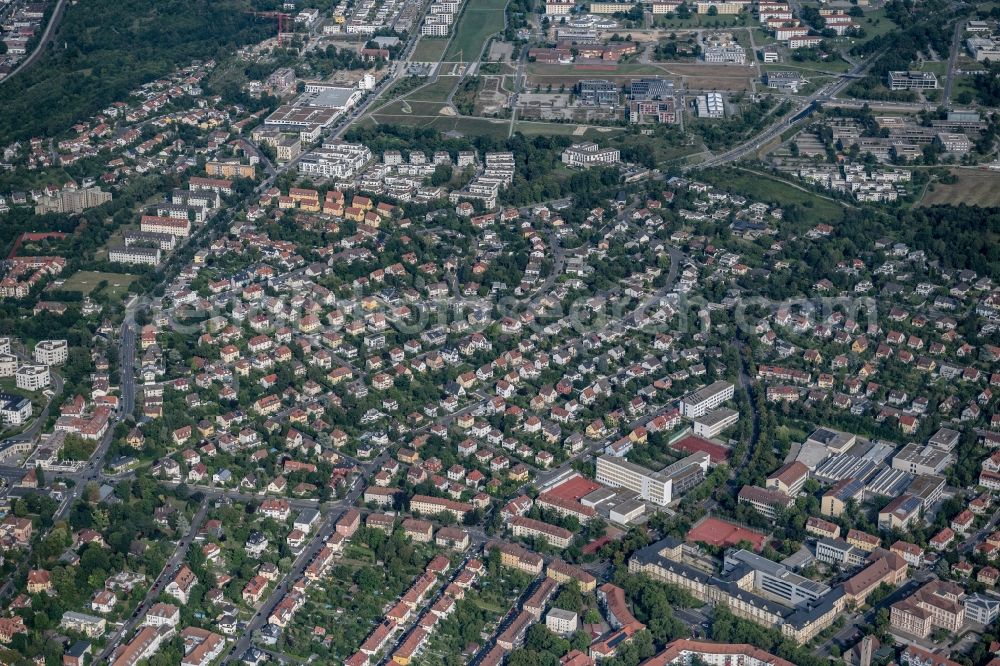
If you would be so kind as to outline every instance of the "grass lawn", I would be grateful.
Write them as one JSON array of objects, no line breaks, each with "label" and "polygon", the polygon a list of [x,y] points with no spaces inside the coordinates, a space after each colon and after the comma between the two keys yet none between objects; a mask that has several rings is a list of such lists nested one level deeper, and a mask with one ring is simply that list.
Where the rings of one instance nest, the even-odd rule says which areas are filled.
[{"label": "grass lawn", "polygon": [[372,114],[371,119],[380,124],[403,124],[414,127],[434,129],[441,132],[458,132],[464,136],[489,136],[505,140],[509,135],[511,121],[503,119],[491,119],[461,116],[450,116],[436,113],[432,115],[398,114]]},{"label": "grass lawn", "polygon": [[375,110],[395,99],[401,97],[414,90],[427,81],[425,79],[416,77],[407,77],[396,82],[382,93],[372,104],[369,108]]},{"label": "grass lawn", "polygon": [[763,45],[773,44],[777,43],[772,34],[759,27],[752,28],[754,41],[758,48]]},{"label": "grass lawn", "polygon": [[444,60],[469,62],[478,61],[484,45],[489,37],[503,29],[504,21],[504,9],[508,0],[467,0],[465,8],[454,29],[455,33],[452,41],[445,54]]},{"label": "grass lawn", "polygon": [[545,135],[550,136],[556,135],[563,136],[571,136],[575,138],[592,140],[611,137],[620,134],[623,130],[619,128],[602,128],[588,127],[570,123],[563,124],[559,123],[551,123],[536,121],[515,121],[515,130],[527,136]]},{"label": "grass lawn", "polygon": [[[734,31],[733,35],[737,43],[749,51],[751,50],[750,37],[749,29],[743,30]],[[748,62],[757,54],[748,53]]]},{"label": "grass lawn", "polygon": [[376,117],[384,116],[409,115],[417,116],[434,115],[438,114],[444,105],[440,102],[433,102],[404,99],[400,99],[381,109],[372,115]]},{"label": "grass lawn", "polygon": [[954,204],[963,203],[971,206],[990,207],[1000,206],[1000,173],[995,172],[964,169],[953,169],[952,173],[958,177],[958,182],[954,184],[933,183],[933,191],[929,188],[918,205],[923,206],[929,206],[937,204]]},{"label": "grass lawn", "polygon": [[838,203],[821,198],[812,193],[800,190],[790,184],[766,174],[733,169],[703,171],[700,175],[700,179],[705,180],[724,190],[737,193],[758,201],[773,202],[783,206],[793,203],[803,207],[806,219],[815,222],[835,222],[843,218],[844,210]]},{"label": "grass lawn", "polygon": [[975,101],[977,89],[975,83],[975,79],[971,76],[966,76],[956,75],[954,79],[952,94],[952,100],[955,101],[961,93],[966,92],[970,93],[970,94]]},{"label": "grass lawn", "polygon": [[766,71],[777,71],[792,70],[801,71],[804,77],[809,78],[810,74],[817,76],[831,75],[847,72],[850,68],[850,64],[843,60],[829,61],[796,61],[790,57],[779,63],[762,64],[761,67]]},{"label": "grass lawn", "polygon": [[36,409],[35,414],[37,415],[39,409],[44,408],[47,399],[43,394],[42,390],[32,392],[18,388],[14,377],[5,377],[0,379],[0,390],[4,393],[15,395],[19,395],[30,399]]},{"label": "grass lawn", "polygon": [[669,19],[658,19],[653,22],[655,26],[669,29],[704,28],[739,26],[749,26],[752,22],[748,12],[734,15],[724,15],[710,16],[706,14],[692,14],[688,19],[680,19],[676,17]]},{"label": "grass lawn", "polygon": [[948,61],[924,61],[920,67],[915,69],[926,72],[934,72],[940,79],[946,76]]},{"label": "grass lawn", "polygon": [[803,131],[803,127],[799,126],[794,126],[786,130],[780,135],[781,141],[787,141],[787,140]]},{"label": "grass lawn", "polygon": [[866,33],[864,38],[847,38],[848,41],[859,42],[865,42],[875,37],[897,29],[897,25],[892,20],[887,17],[884,8],[871,11],[865,11],[864,16],[855,20]]},{"label": "grass lawn", "polygon": [[417,62],[436,62],[440,61],[449,41],[444,37],[433,37],[423,36],[415,48],[411,60]]},{"label": "grass lawn", "polygon": [[406,99],[409,101],[423,101],[444,103],[451,91],[458,83],[460,77],[449,77],[441,76],[434,82],[411,93]]},{"label": "grass lawn", "polygon": [[686,63],[664,62],[656,64],[646,64],[634,62],[622,63],[617,63],[613,69],[599,70],[587,66],[565,65],[555,65],[535,62],[526,64],[526,72],[533,77],[544,77],[548,76],[582,78],[607,78],[615,76],[640,75],[648,75],[663,74],[663,69],[660,65],[667,66],[693,63]]},{"label": "grass lawn", "polygon": [[80,271],[65,279],[61,287],[65,291],[78,291],[85,295],[91,295],[102,281],[108,282],[101,291],[113,298],[120,299],[127,293],[129,285],[136,279],[135,275],[84,271]]},{"label": "grass lawn", "polygon": [[430,121],[427,126],[435,128],[442,132],[454,131],[466,136],[490,136],[503,139],[509,136],[510,121],[502,119],[494,120],[479,118],[441,116]]},{"label": "grass lawn", "polygon": [[961,51],[956,62],[956,69],[966,72],[976,72],[985,70],[985,64],[973,59]]}]

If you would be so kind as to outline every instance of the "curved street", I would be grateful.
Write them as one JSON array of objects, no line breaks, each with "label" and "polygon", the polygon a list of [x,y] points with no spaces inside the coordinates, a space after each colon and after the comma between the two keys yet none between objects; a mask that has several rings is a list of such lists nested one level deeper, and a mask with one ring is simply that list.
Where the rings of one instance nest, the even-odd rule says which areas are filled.
[{"label": "curved street", "polygon": [[18,74],[32,66],[42,56],[47,45],[51,42],[64,14],[66,5],[66,0],[58,0],[47,25],[33,51],[12,70],[8,76],[0,80],[0,85],[12,79]]}]

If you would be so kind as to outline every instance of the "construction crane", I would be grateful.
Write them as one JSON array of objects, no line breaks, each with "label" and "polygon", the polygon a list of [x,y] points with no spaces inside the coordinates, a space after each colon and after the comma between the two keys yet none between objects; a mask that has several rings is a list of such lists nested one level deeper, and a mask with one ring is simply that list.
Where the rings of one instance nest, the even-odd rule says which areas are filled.
[{"label": "construction crane", "polygon": [[282,35],[284,32],[284,26],[286,22],[292,19],[291,15],[286,13],[274,11],[249,11],[245,12],[257,17],[273,20],[277,19],[278,27],[278,43],[282,44]]}]

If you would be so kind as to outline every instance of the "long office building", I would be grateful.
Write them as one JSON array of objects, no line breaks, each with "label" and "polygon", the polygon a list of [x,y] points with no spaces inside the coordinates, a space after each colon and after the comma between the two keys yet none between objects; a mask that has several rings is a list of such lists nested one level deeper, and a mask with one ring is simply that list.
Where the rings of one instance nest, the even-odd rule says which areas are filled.
[{"label": "long office building", "polygon": [[739,419],[739,412],[726,408],[720,408],[711,411],[700,417],[694,419],[693,428],[695,435],[708,439],[715,437],[730,427],[736,424]]},{"label": "long office building", "polygon": [[910,71],[890,71],[887,76],[887,83],[890,90],[917,90],[936,89],[938,86],[937,76],[932,72]]},{"label": "long office building", "polygon": [[676,539],[668,537],[634,553],[628,564],[630,572],[646,574],[657,580],[680,586],[697,598],[708,603],[727,605],[733,614],[761,625],[778,629],[784,636],[800,643],[806,643],[832,624],[845,607],[845,592],[842,584],[831,588],[788,571],[784,566],[744,551],[731,551],[721,572],[713,573],[684,560],[684,543]]},{"label": "long office building", "polygon": [[724,561],[724,571],[728,572],[743,568],[754,573],[753,588],[763,592],[790,606],[798,606],[812,603],[820,599],[830,591],[829,586],[796,574],[780,564],[748,551],[740,549],[726,554]]},{"label": "long office building", "polygon": [[643,500],[664,506],[670,503],[675,496],[679,496],[699,484],[705,477],[711,462],[709,454],[705,452],[696,452],[657,471],[629,462],[623,458],[605,454],[598,458],[596,480],[604,485],[631,490]]},{"label": "long office building", "polygon": [[724,381],[719,381],[693,392],[683,397],[680,403],[682,416],[692,419],[702,417],[710,410],[714,409],[729,400],[733,399],[735,387],[732,383]]},{"label": "long office building", "polygon": [[671,478],[660,473],[630,462],[624,459],[605,454],[598,457],[596,464],[596,479],[598,483],[613,487],[625,488],[636,493],[644,500],[663,506],[669,505],[672,500],[672,482]]},{"label": "long office building", "polygon": [[580,104],[591,106],[614,106],[619,103],[620,93],[618,86],[611,81],[600,79],[593,80],[582,80],[578,82],[578,96]]}]

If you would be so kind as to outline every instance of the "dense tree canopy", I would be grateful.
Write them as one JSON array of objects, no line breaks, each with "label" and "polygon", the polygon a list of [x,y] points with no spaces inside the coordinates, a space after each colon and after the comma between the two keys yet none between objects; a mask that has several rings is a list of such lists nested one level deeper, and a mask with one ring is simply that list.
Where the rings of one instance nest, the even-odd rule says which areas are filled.
[{"label": "dense tree canopy", "polygon": [[237,46],[264,38],[274,30],[273,26],[246,13],[250,6],[238,0],[161,0],[151,3],[140,0],[91,0],[85,3],[69,3],[53,45],[40,62],[0,87],[0,135],[6,139],[22,139],[38,135],[57,136],[80,118],[89,116],[115,101],[124,100],[136,86],[164,75],[197,59],[217,58],[233,51]]}]

